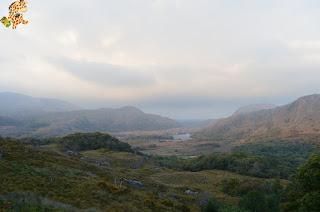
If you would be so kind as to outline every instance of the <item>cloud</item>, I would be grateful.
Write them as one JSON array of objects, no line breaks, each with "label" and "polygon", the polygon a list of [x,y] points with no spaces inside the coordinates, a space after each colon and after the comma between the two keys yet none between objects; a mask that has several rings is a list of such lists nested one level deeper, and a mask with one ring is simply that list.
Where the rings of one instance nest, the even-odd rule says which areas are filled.
[{"label": "cloud", "polygon": [[[64,1],[60,0],[50,1],[32,0],[26,17],[31,23],[27,26],[21,26],[15,31],[2,28],[0,32],[0,90],[10,90],[40,96],[44,96],[80,102],[84,100],[102,102],[144,105],[150,111],[154,110],[166,114],[172,110],[171,115],[192,117],[200,114],[200,110],[212,117],[214,113],[223,114],[223,108],[227,111],[242,105],[242,100],[231,101],[235,99],[253,100],[259,98],[275,101],[279,98],[286,99],[310,93],[320,92],[318,86],[320,82],[320,46],[319,41],[320,33],[319,22],[319,1],[283,0],[258,1],[244,0],[227,1],[215,0],[98,0],[86,1],[72,0]],[[9,1],[0,1],[0,13],[6,15]],[[152,98],[156,104],[149,104],[144,100]],[[227,103],[222,99],[228,99],[231,103]],[[208,98],[208,102],[200,100]]]},{"label": "cloud", "polygon": [[107,87],[109,86],[130,87],[140,87],[149,86],[155,84],[156,82],[152,74],[143,72],[141,71],[119,66],[108,64],[106,63],[92,62],[81,60],[76,60],[63,58],[64,59],[51,60],[52,65],[60,67],[65,71],[85,81],[89,81],[100,84]]}]

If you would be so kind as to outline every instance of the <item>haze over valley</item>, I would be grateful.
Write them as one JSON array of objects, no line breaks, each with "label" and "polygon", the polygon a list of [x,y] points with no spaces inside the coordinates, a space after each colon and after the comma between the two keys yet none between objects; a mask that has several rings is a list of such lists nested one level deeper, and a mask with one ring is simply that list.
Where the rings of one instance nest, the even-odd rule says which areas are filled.
[{"label": "haze over valley", "polygon": [[[241,107],[229,116],[216,119],[209,117],[205,120],[179,120],[154,114],[148,114],[133,106],[125,106],[117,108],[85,109],[71,103],[55,99],[37,98],[15,93],[0,93],[0,99],[2,103],[0,110],[0,135],[15,137],[37,137],[42,138],[56,136],[63,136],[74,133],[81,132],[85,133],[92,132],[99,132],[110,133],[138,147],[154,146],[151,142],[161,142],[166,141],[175,146],[174,140],[179,140],[188,143],[194,143],[202,145],[208,143],[219,151],[225,151],[231,148],[229,144],[243,142],[255,142],[260,140],[273,138],[278,139],[306,138],[315,143],[320,131],[320,125],[317,121],[319,116],[320,96],[316,94],[302,97],[291,103],[281,106],[276,106],[272,104],[255,104]],[[192,152],[186,155],[192,156]]]}]

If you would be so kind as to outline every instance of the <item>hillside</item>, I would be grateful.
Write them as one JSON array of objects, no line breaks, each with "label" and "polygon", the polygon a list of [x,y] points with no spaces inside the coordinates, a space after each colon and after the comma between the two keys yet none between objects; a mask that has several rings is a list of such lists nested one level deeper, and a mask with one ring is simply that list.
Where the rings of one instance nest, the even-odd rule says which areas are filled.
[{"label": "hillside", "polygon": [[[19,140],[5,139],[0,139],[0,182],[5,182],[0,184],[0,211],[112,211],[200,211],[200,207],[206,204],[213,195],[223,204],[237,205],[240,196],[228,194],[221,189],[227,182],[236,179],[243,185],[242,192],[247,192],[254,188],[261,188],[268,183],[274,181],[239,175],[230,172],[214,170],[196,172],[178,171],[158,166],[148,157],[134,153],[105,149],[90,150],[67,153],[61,152],[56,146],[56,139],[51,139],[48,145],[23,145]],[[95,136],[95,134],[82,134],[76,136],[79,144],[89,136]],[[251,187],[247,186],[250,181]]]},{"label": "hillside", "polygon": [[137,131],[141,130],[145,131],[154,130],[161,130],[175,128],[180,126],[176,121],[156,115],[151,114],[147,114],[136,108],[132,107],[125,107],[117,109],[109,109],[87,110],[76,111],[46,114],[35,118],[35,122],[43,124],[31,133],[35,135],[49,136],[64,135],[76,132],[91,132],[95,131],[106,132]]},{"label": "hillside", "polygon": [[[76,211],[175,211],[212,211],[212,207],[219,212],[292,211],[296,210],[281,210],[306,206],[305,204],[298,204],[310,190],[298,189],[303,181],[313,186],[311,192],[320,190],[315,186],[319,181],[319,155],[314,147],[300,143],[277,144],[273,142],[264,147],[259,146],[247,146],[231,154],[215,154],[189,158],[148,156],[132,150],[130,146],[107,134],[95,133],[79,134],[43,139],[26,138],[21,140],[0,137],[0,203],[0,211],[59,211],[63,212]],[[282,173],[287,178],[296,173],[299,178],[292,178],[293,182],[281,179]],[[296,168],[307,161],[301,170]],[[311,200],[319,200],[317,196],[313,196]],[[309,209],[318,204],[318,201],[313,206],[306,205]],[[308,162],[307,155],[313,155]],[[317,210],[300,210],[304,211],[319,211]],[[292,169],[287,168],[292,165]]]},{"label": "hillside", "polygon": [[42,98],[37,98],[21,94],[8,92],[2,92],[0,95],[0,115],[3,116],[24,117],[32,115],[36,115],[44,113],[53,112],[58,112],[75,110],[79,108],[74,105],[70,103],[59,100],[54,99]]},{"label": "hillside", "polygon": [[309,96],[302,97],[290,104],[272,109],[264,110],[253,112],[236,114],[228,118],[219,120],[214,124],[208,127],[198,134],[199,137],[219,140],[230,139],[243,139],[259,137],[297,137],[307,135],[318,135],[320,132],[320,95],[311,95]]}]

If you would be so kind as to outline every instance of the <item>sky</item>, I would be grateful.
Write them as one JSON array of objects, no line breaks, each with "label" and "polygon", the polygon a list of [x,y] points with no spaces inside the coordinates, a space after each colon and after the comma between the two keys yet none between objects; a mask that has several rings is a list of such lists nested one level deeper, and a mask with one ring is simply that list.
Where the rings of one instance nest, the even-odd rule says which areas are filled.
[{"label": "sky", "polygon": [[[280,105],[287,103],[303,95],[320,93],[320,1],[316,0],[164,0],[57,0],[53,1],[29,0],[29,11],[24,15],[31,23],[26,26],[20,26],[14,31],[0,26],[0,91],[10,91],[34,96],[56,98],[72,102],[86,108],[115,107],[130,105],[136,106],[147,112],[156,113],[178,119],[203,119],[227,116],[239,107],[247,104],[268,103]],[[11,1],[3,0],[0,3],[0,16],[7,15],[7,8]]]}]

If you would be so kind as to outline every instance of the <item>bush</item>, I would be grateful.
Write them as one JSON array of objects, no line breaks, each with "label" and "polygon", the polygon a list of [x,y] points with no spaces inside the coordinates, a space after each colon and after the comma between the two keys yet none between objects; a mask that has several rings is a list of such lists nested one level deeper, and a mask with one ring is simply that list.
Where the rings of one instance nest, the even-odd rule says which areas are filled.
[{"label": "bush", "polygon": [[248,212],[248,211],[242,208],[236,206],[230,205],[224,205],[219,208],[219,212]]},{"label": "bush", "polygon": [[253,191],[251,192],[250,192],[241,199],[239,204],[240,206],[241,207],[249,211],[254,212],[263,212],[268,211],[267,205],[267,201],[265,195],[261,192],[257,191]]},{"label": "bush", "polygon": [[233,179],[224,179],[222,182],[222,191],[227,194],[233,196],[238,196],[240,193],[239,188],[241,184],[240,180],[236,178],[231,178]]},{"label": "bush", "polygon": [[218,212],[220,207],[220,205],[217,201],[216,199],[212,198],[210,199],[209,199],[208,203],[203,207],[202,211],[205,212]]}]

